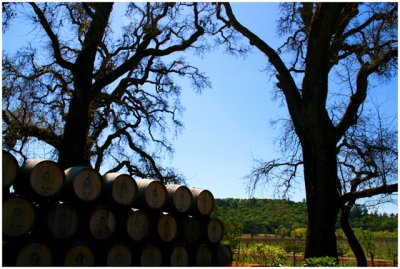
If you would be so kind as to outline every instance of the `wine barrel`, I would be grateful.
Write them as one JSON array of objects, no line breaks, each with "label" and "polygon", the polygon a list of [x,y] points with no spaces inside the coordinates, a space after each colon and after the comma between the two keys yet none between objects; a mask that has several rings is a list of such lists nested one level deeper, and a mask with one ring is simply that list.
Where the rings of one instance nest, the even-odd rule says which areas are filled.
[{"label": "wine barrel", "polygon": [[170,251],[169,261],[167,265],[170,266],[178,267],[179,266],[189,266],[189,255],[187,250],[184,246],[180,245],[177,245],[173,247],[171,253]]},{"label": "wine barrel", "polygon": [[128,246],[124,244],[118,243],[113,245],[109,248],[107,255],[106,266],[130,266],[132,263],[132,254]]},{"label": "wine barrel", "polygon": [[3,203],[2,208],[2,219],[3,223],[2,230],[4,236],[14,238],[12,237],[17,237],[27,235],[29,231],[31,231],[35,223],[36,215],[34,206],[31,202],[24,198],[19,196],[14,196],[9,198]]},{"label": "wine barrel", "polygon": [[3,190],[10,187],[16,179],[19,168],[19,165],[16,159],[12,154],[8,152],[3,150],[2,155],[2,182]]},{"label": "wine barrel", "polygon": [[181,220],[181,225],[183,232],[184,237],[184,241],[190,244],[197,243],[200,241],[201,229],[200,221],[196,218],[192,216],[184,216]]},{"label": "wine barrel", "polygon": [[71,237],[75,234],[78,229],[79,225],[79,219],[78,212],[72,204],[64,203],[56,203],[50,210],[47,219],[47,225],[48,229],[53,236],[58,239],[66,239]]},{"label": "wine barrel", "polygon": [[64,260],[64,266],[70,267],[81,266],[94,266],[95,264],[95,256],[93,250],[85,243],[76,243],[66,252]]},{"label": "wine barrel", "polygon": [[17,256],[16,261],[16,266],[28,266],[32,267],[37,266],[44,266],[48,267],[52,265],[53,260],[52,253],[49,247],[45,244],[36,242],[32,242],[25,245],[20,251]]},{"label": "wine barrel", "polygon": [[132,205],[136,197],[138,187],[134,179],[127,174],[112,173],[108,173],[103,176],[104,188],[107,192],[111,193],[112,199],[117,203],[126,206]]},{"label": "wine barrel", "polygon": [[16,192],[31,195],[33,190],[33,193],[38,195],[42,197],[53,197],[57,195],[62,189],[64,185],[65,181],[65,176],[58,164],[53,161],[49,160],[37,159],[32,160],[27,160],[23,165],[20,170],[21,171],[20,176],[16,181],[14,185]]},{"label": "wine barrel", "polygon": [[100,174],[95,170],[89,167],[81,166],[75,166],[77,167],[72,167],[66,170],[65,171],[66,178],[67,184],[72,185],[72,189],[75,194],[80,200],[85,201],[93,201],[97,199],[101,195],[102,189],[102,179]]},{"label": "wine barrel", "polygon": [[212,264],[212,254],[208,246],[204,244],[201,244],[194,248],[194,249],[191,255],[192,259],[192,265],[195,266],[211,266]]},{"label": "wine barrel", "polygon": [[178,234],[177,223],[173,215],[169,213],[165,213],[160,214],[157,225],[157,233],[162,242],[170,242],[176,238]]},{"label": "wine barrel", "polygon": [[161,266],[162,264],[162,254],[160,250],[156,245],[152,244],[148,244],[142,248],[140,252],[139,261],[139,266]]},{"label": "wine barrel", "polygon": [[91,214],[89,220],[89,226],[90,234],[91,234],[93,238],[100,240],[105,240],[111,238],[115,231],[116,225],[116,219],[114,215],[111,210],[105,207],[97,207]]},{"label": "wine barrel", "polygon": [[218,219],[214,218],[208,220],[203,227],[205,227],[205,231],[207,240],[212,243],[218,243],[222,240],[223,234],[223,225],[221,221]]},{"label": "wine barrel", "polygon": [[193,196],[193,204],[192,209],[193,207],[192,213],[194,214],[206,216],[210,215],[214,207],[214,202],[215,204],[214,198],[212,194],[209,190],[197,188],[190,188],[191,191]]},{"label": "wine barrel", "polygon": [[150,228],[150,220],[147,214],[142,210],[132,208],[127,220],[126,227],[127,232],[130,239],[137,242],[142,241],[148,238],[150,234],[151,229]]},{"label": "wine barrel", "polygon": [[190,190],[190,189],[183,185],[171,184],[167,184],[166,187],[169,199],[169,208],[174,211],[180,213],[188,213],[190,210],[193,203],[193,196]]},{"label": "wine barrel", "polygon": [[141,179],[136,181],[138,188],[138,192],[137,203],[134,204],[139,206],[138,207],[144,206],[151,209],[160,209],[164,207],[167,201],[167,191],[165,187],[161,182],[157,180],[145,179]]},{"label": "wine barrel", "polygon": [[214,257],[215,263],[216,264],[214,265],[227,267],[228,266],[232,266],[233,256],[233,255],[232,251],[230,247],[226,245],[218,245],[212,249],[212,253]]}]

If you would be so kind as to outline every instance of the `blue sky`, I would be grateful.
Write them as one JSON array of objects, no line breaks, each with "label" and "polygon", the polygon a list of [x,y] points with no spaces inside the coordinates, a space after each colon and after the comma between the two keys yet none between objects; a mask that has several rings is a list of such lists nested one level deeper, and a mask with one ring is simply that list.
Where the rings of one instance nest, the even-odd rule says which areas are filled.
[{"label": "blue sky", "polygon": [[[279,156],[274,145],[280,131],[271,125],[270,121],[279,119],[287,116],[286,107],[273,100],[274,79],[270,79],[270,74],[263,71],[268,63],[267,58],[255,49],[245,59],[229,56],[221,49],[202,58],[196,57],[187,57],[190,62],[201,69],[211,78],[212,88],[204,91],[200,96],[189,89],[182,92],[182,103],[187,108],[183,116],[184,130],[173,143],[175,151],[174,158],[166,163],[178,168],[187,178],[187,185],[208,188],[217,198],[248,198],[245,177],[254,165],[253,158],[260,159],[267,161]],[[276,25],[278,5],[271,3],[233,3],[233,9],[239,21],[266,41],[274,48],[278,48],[282,41],[278,37],[276,33]],[[392,82],[371,91],[369,99],[383,106],[384,110],[391,115],[396,115],[398,110],[397,77]],[[290,199],[296,201],[301,201],[305,197],[303,183],[301,179],[291,188]],[[274,186],[260,187],[254,196],[260,198],[280,198],[274,192]],[[389,212],[397,212],[397,205],[386,205],[383,209]]]},{"label": "blue sky", "polygon": [[[165,155],[164,164],[178,169],[182,174],[186,176],[188,185],[208,189],[218,198],[249,198],[244,177],[248,174],[254,164],[253,158],[268,160],[279,156],[274,145],[280,131],[271,126],[270,122],[287,116],[286,108],[273,99],[274,79],[270,77],[270,73],[263,71],[268,63],[267,58],[255,49],[244,58],[236,57],[227,54],[221,49],[206,54],[202,57],[188,54],[183,55],[190,64],[196,66],[210,78],[213,87],[205,90],[200,94],[191,89],[190,84],[183,81],[181,85],[183,89],[181,101],[186,109],[182,118],[185,127],[176,139],[172,141],[175,152],[171,159]],[[276,34],[276,23],[278,11],[278,5],[274,3],[232,3],[233,9],[239,21],[258,35],[276,49],[282,42]],[[397,103],[397,77],[393,82],[373,90],[371,95],[375,102],[382,104],[387,110],[389,114],[396,114],[398,110]],[[305,196],[301,180],[292,189],[290,199],[296,201],[301,201]],[[20,33],[16,37],[6,33],[3,37],[3,50],[15,49],[15,38],[22,38]],[[280,198],[275,196],[273,186],[261,188],[255,193],[255,197],[262,198]],[[391,206],[385,210],[392,212],[397,212],[397,206]],[[22,24],[26,32],[27,25]]]},{"label": "blue sky", "polygon": [[[210,77],[212,88],[204,90],[200,96],[189,89],[183,91],[182,102],[186,109],[183,118],[185,129],[175,142],[175,155],[172,163],[187,176],[189,185],[208,188],[218,197],[222,198],[226,197],[247,198],[243,177],[248,173],[253,163],[252,158],[267,158],[273,156],[274,148],[273,142],[277,132],[271,128],[269,121],[278,118],[286,113],[285,109],[272,101],[273,81],[270,80],[270,75],[262,71],[266,66],[267,61],[256,49],[245,58],[229,56],[222,50],[206,54],[204,58],[186,57],[190,62],[201,69]],[[238,4],[238,19],[246,18],[247,23],[257,26],[256,31],[262,36],[276,37],[275,31],[274,14],[276,6],[265,9],[265,5],[258,3],[253,5]],[[262,23],[258,20],[263,16],[269,20]],[[265,10],[270,14],[265,16]]]}]

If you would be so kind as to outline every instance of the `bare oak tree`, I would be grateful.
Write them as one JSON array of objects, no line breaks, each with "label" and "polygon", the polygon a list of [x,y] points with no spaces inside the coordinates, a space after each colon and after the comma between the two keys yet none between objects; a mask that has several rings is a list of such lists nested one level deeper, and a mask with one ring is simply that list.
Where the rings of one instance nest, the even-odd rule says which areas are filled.
[{"label": "bare oak tree", "polygon": [[[9,149],[24,156],[32,141],[41,141],[53,149],[53,157],[58,157],[59,164],[64,168],[79,165],[91,165],[98,170],[106,162],[111,172],[124,168],[132,175],[157,178],[164,181],[176,181],[178,176],[174,170],[161,167],[157,159],[161,152],[173,152],[166,135],[183,127],[179,117],[182,110],[179,97],[181,89],[176,82],[181,78],[189,78],[195,91],[199,91],[211,85],[206,76],[176,53],[190,50],[200,54],[210,47],[203,36],[217,34],[219,30],[212,21],[216,9],[211,4],[205,3],[99,3],[54,3],[33,3],[3,4],[3,30],[12,24],[15,16],[23,16],[34,25],[35,40],[18,51],[15,55],[5,52],[3,56],[3,144]],[[126,24],[117,29],[113,24],[121,20],[124,15]],[[125,13],[112,11],[126,7]]]},{"label": "bare oak tree", "polygon": [[[248,39],[249,43],[262,52],[268,59],[275,72],[277,81],[276,86],[286,102],[290,120],[285,124],[287,133],[294,132],[298,139],[292,139],[290,135],[286,136],[282,143],[293,146],[293,154],[285,161],[261,163],[259,169],[251,176],[255,183],[264,179],[279,178],[283,180],[282,187],[289,188],[301,166],[304,173],[304,182],[308,213],[308,226],[306,239],[305,258],[329,256],[337,257],[337,246],[335,232],[335,226],[338,214],[343,205],[366,193],[360,189],[363,179],[357,186],[358,195],[349,190],[344,194],[339,176],[338,147],[345,142],[348,135],[357,124],[370,87],[369,81],[373,78],[382,77],[390,77],[397,69],[397,3],[285,3],[281,5],[281,18],[279,22],[279,32],[288,38],[279,49],[273,49],[270,45],[237,20],[229,3],[220,3],[218,17],[229,27],[235,29]],[[290,62],[284,62],[282,55],[285,51],[292,53]],[[397,191],[397,182],[385,187],[388,192]],[[281,169],[282,175],[273,169]],[[335,88],[330,81],[336,81]]]}]

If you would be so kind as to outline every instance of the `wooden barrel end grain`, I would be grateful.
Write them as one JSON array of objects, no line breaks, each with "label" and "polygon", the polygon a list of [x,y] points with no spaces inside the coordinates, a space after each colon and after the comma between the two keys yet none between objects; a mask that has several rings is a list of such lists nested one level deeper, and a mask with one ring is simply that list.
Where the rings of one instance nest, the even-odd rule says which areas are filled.
[{"label": "wooden barrel end grain", "polygon": [[140,242],[148,238],[150,234],[150,226],[151,224],[148,216],[144,211],[137,209],[131,209],[131,213],[129,214],[128,219],[126,224],[126,228],[129,238],[134,241],[139,242]]},{"label": "wooden barrel end grain", "polygon": [[127,245],[123,244],[116,244],[112,246],[111,246],[109,250],[108,249],[106,264],[108,266],[130,266],[132,263],[132,255],[131,251]]},{"label": "wooden barrel end grain", "polygon": [[112,173],[108,173],[103,176],[104,186],[108,191],[111,195],[112,199],[119,204],[128,206],[133,204],[133,203],[136,198],[138,188],[136,183],[132,177],[127,174]]},{"label": "wooden barrel end grain", "polygon": [[[37,159],[26,161],[21,168],[21,177],[17,180],[16,185],[17,190],[21,189],[22,192],[27,192],[31,189],[34,193],[42,197],[54,197],[61,191],[64,186],[65,180],[66,179],[64,173],[58,165],[58,164],[53,161],[49,160]],[[29,190],[27,188],[29,185]]]},{"label": "wooden barrel end grain", "polygon": [[3,203],[2,208],[2,228],[3,234],[7,237],[18,237],[23,235],[27,235],[29,231],[31,231],[35,223],[36,218],[36,214],[34,206],[31,202],[24,198],[19,196],[15,196],[8,199]]},{"label": "wooden barrel end grain", "polygon": [[20,251],[17,256],[16,261],[16,266],[28,266],[32,267],[41,266],[51,266],[53,261],[52,253],[50,249],[47,245],[42,243],[33,242],[25,245]]},{"label": "wooden barrel end grain", "polygon": [[77,167],[72,167],[65,170],[66,179],[68,184],[72,186],[73,191],[78,198],[83,201],[93,201],[99,198],[102,192],[102,179],[99,173],[95,170],[89,167],[79,166],[75,166]]},{"label": "wooden barrel end grain", "polygon": [[214,198],[212,194],[209,190],[197,188],[190,188],[191,191],[193,196],[193,204],[194,202],[193,209],[193,213],[195,214],[199,214],[203,216],[207,216],[210,215],[214,208],[214,202],[215,204]]},{"label": "wooden barrel end grain", "polygon": [[148,208],[157,210],[162,209],[166,205],[167,201],[167,191],[165,186],[161,182],[157,180],[145,179],[141,179],[136,181],[138,188],[138,201],[137,205],[144,206]]},{"label": "wooden barrel end grain", "polygon": [[169,208],[176,212],[184,214],[189,212],[193,203],[193,196],[190,190],[190,189],[183,185],[171,184],[167,184],[166,187],[168,193],[169,199]]}]

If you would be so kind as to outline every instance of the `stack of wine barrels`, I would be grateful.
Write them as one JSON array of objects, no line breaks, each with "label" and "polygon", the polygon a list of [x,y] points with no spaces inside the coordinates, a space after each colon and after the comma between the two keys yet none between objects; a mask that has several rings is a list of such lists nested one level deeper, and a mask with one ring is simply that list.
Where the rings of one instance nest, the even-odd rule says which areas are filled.
[{"label": "stack of wine barrels", "polygon": [[205,189],[187,187],[183,185],[163,184],[159,181],[148,179],[134,179],[127,174],[109,173],[102,176],[90,167],[74,167],[62,171],[55,162],[48,160],[28,160],[20,167],[14,156],[3,150],[2,159],[3,209],[3,266],[228,266],[232,260],[232,253],[229,247],[221,243],[223,228],[221,221],[210,216],[214,206],[214,198],[211,192]]}]

